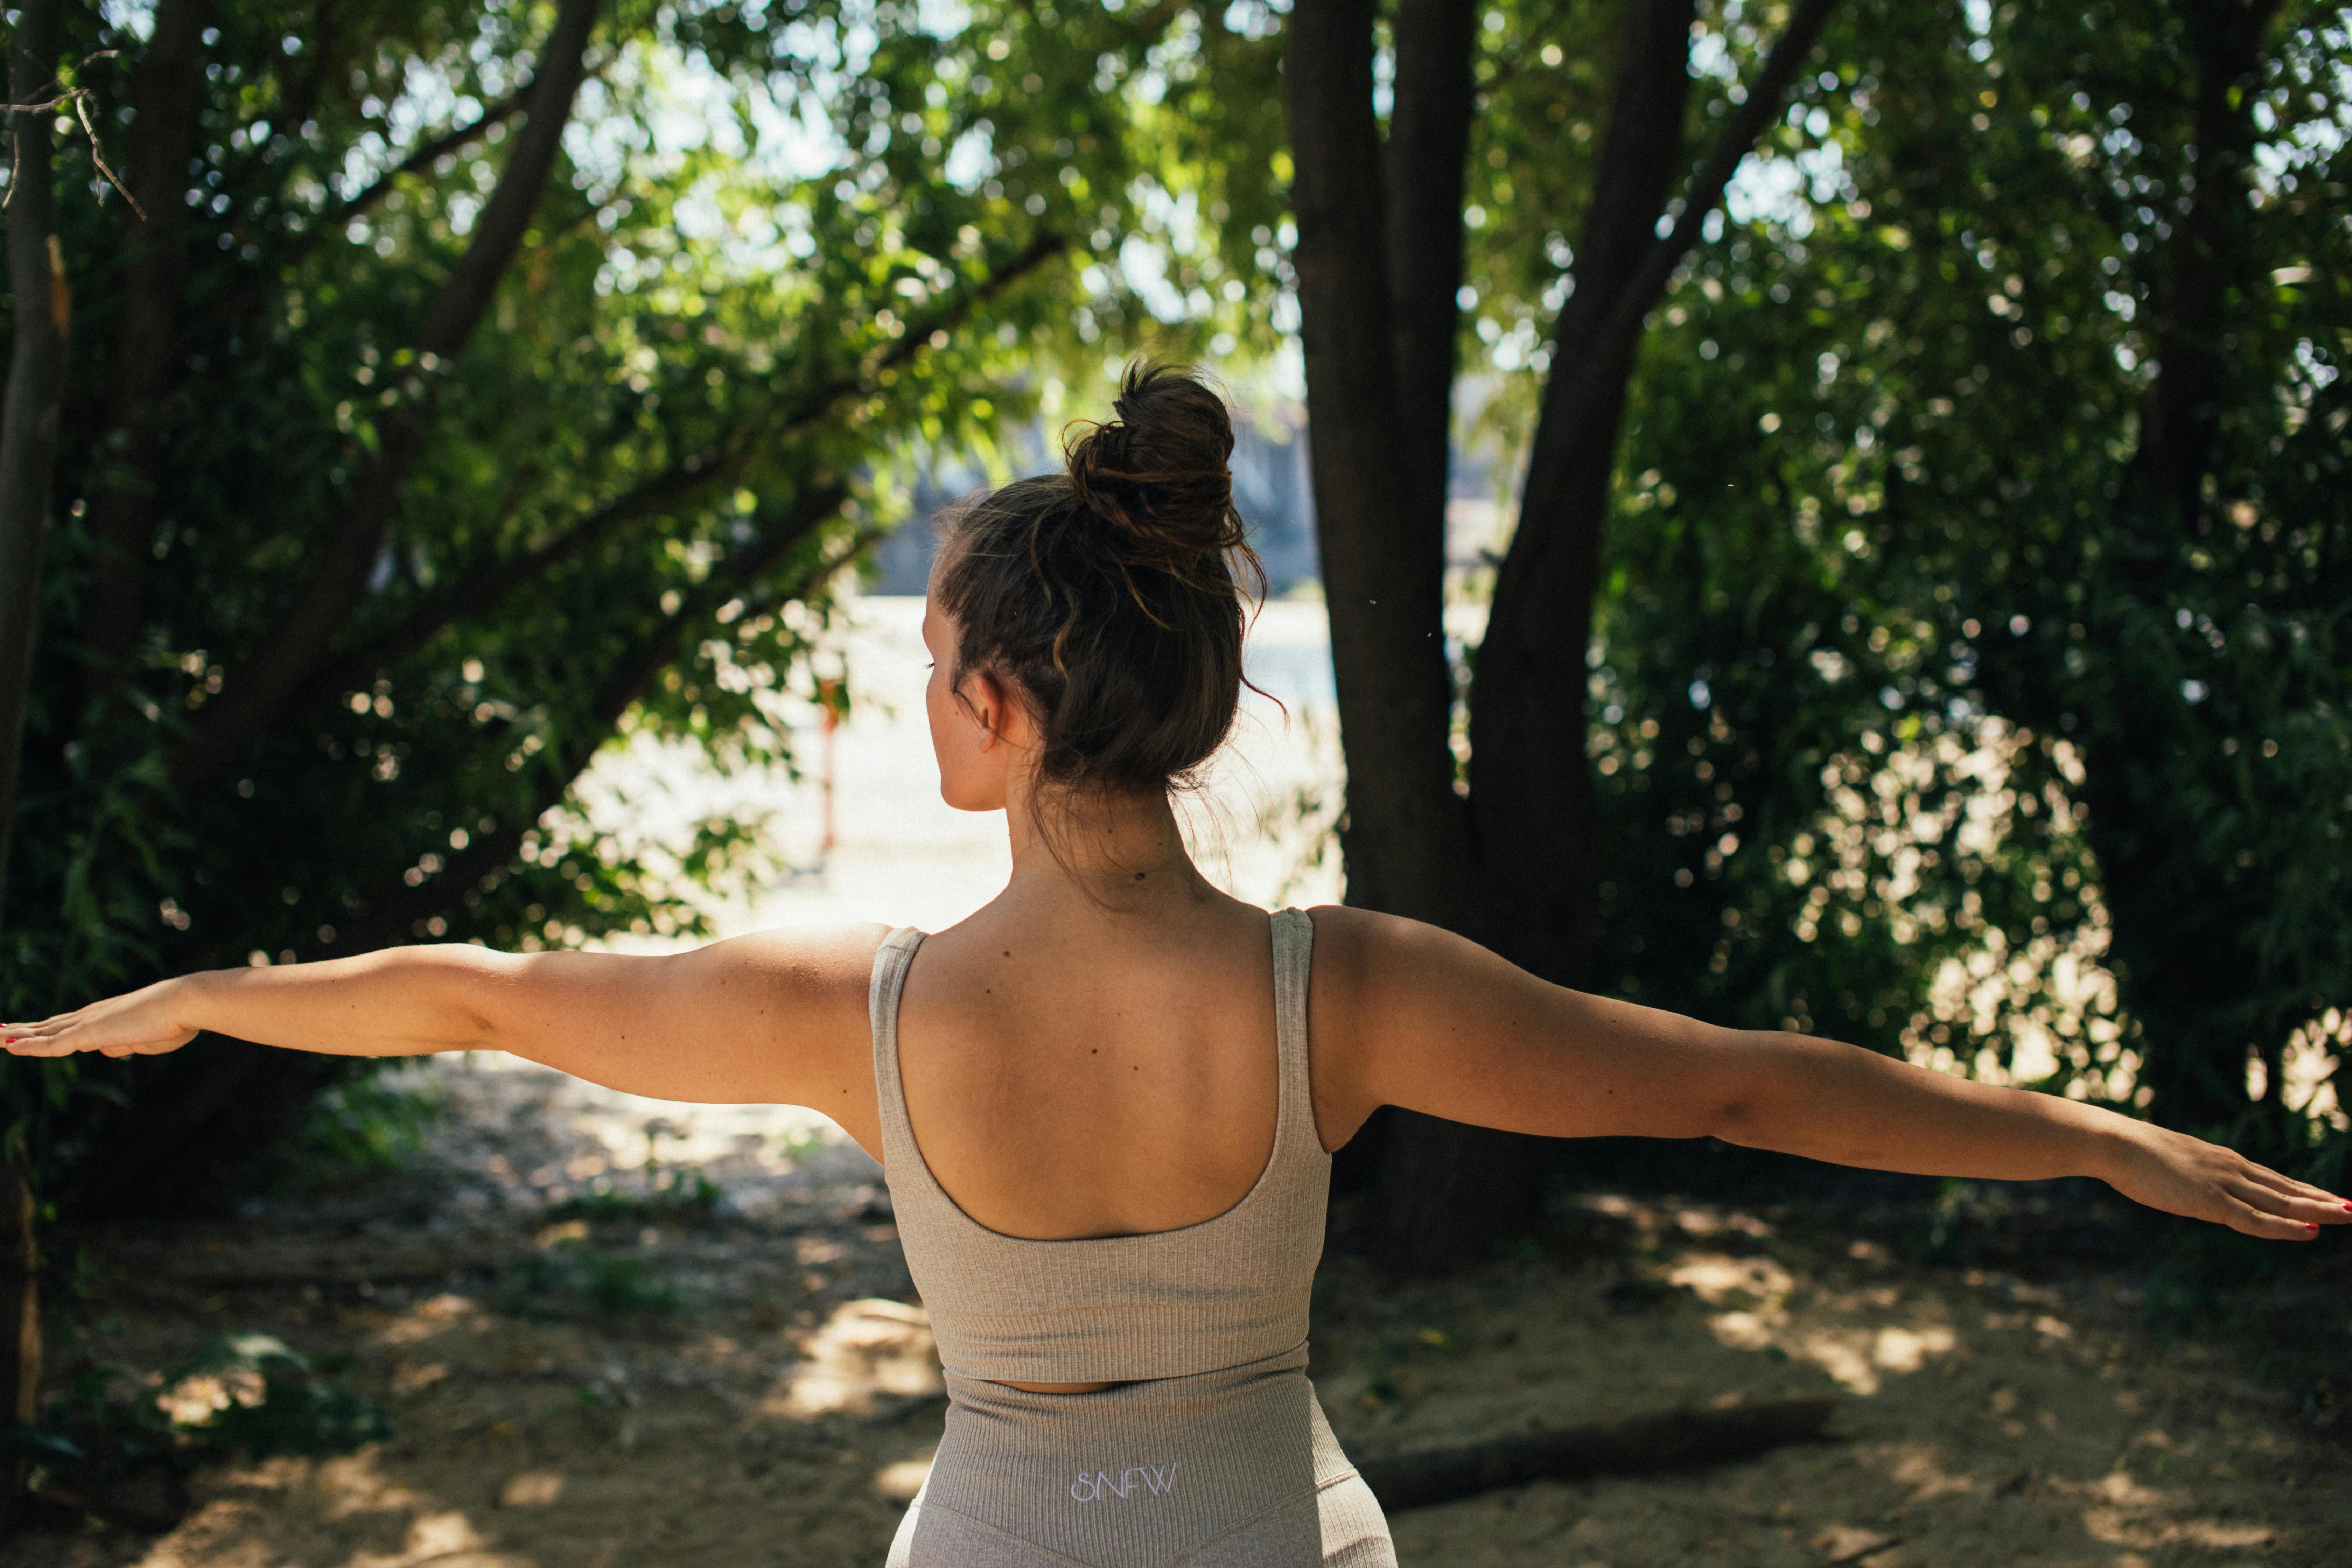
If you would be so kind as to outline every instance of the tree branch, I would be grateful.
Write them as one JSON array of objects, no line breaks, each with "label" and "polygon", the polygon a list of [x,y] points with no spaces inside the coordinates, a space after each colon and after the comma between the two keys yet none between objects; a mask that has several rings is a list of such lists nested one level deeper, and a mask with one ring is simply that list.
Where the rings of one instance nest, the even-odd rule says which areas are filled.
[{"label": "tree branch", "polygon": [[1635,0],[1626,12],[1593,191],[1578,241],[1575,289],[1555,327],[1553,363],[1525,478],[1520,520],[1499,571],[1471,699],[1471,795],[1501,952],[1557,984],[1585,987],[1599,928],[1594,889],[1599,866],[1582,702],[1602,522],[1633,351],[1630,341],[1604,353],[1605,321],[1655,242],[1656,217],[1684,163],[1693,0]]},{"label": "tree branch", "polygon": [[1783,94],[1816,41],[1836,0],[1799,0],[1788,25],[1706,160],[1686,188],[1684,208],[1667,237],[1654,242],[1611,300],[1607,318],[1594,332],[1578,367],[1579,381],[1570,405],[1580,408],[1594,390],[1590,384],[1623,355],[1639,333],[1643,319],[1660,298],[1673,272],[1697,242],[1706,216],[1718,205],[1728,184],[1765,129],[1781,113]]},{"label": "tree branch", "polygon": [[[524,836],[568,791],[614,731],[622,716],[643,697],[656,678],[680,656],[688,630],[705,622],[730,600],[740,596],[838,511],[846,495],[846,485],[832,479],[807,488],[773,526],[688,595],[609,672],[590,706],[588,719],[546,768],[529,812],[475,839],[436,875],[413,889],[404,889],[344,934],[336,945],[340,953],[364,952],[422,936],[425,921],[444,913],[513,862]],[[824,564],[799,586],[803,593],[856,553],[854,549]]]},{"label": "tree branch", "polygon": [[481,319],[513,258],[552,171],[583,68],[600,0],[563,0],[528,96],[526,122],[467,247],[429,307],[413,344],[418,372],[408,379],[407,396],[379,425],[379,461],[348,518],[320,551],[276,637],[232,678],[224,695],[169,760],[170,781],[184,795],[217,778],[247,742],[263,731],[302,687],[365,595],[367,580],[408,476],[425,446],[425,423],[444,362],[457,354]]},{"label": "tree branch", "polygon": [[[426,168],[438,158],[480,137],[492,126],[510,120],[524,109],[537,78],[488,108],[475,120],[428,140],[350,199],[314,215],[309,226],[289,239],[286,249],[268,271],[247,273],[198,316],[192,330],[200,334],[242,319],[269,295],[290,269],[299,267],[346,224],[370,211],[395,188],[398,179]],[[599,70],[589,70],[583,79],[594,78]]]},{"label": "tree branch", "polygon": [[1387,257],[1395,344],[1395,369],[1406,447],[1399,455],[1414,528],[1436,532],[1443,552],[1453,389],[1458,344],[1465,163],[1475,96],[1473,58],[1478,15],[1476,0],[1400,0],[1394,18],[1395,92],[1385,146]]},{"label": "tree branch", "polygon": [[[347,200],[318,215],[315,226],[320,237],[378,205],[395,186],[398,180],[430,166],[435,161],[484,135],[494,125],[500,124],[522,112],[538,80],[534,79],[487,108],[474,120],[426,141]],[[308,252],[298,251],[295,261]]]},{"label": "tree branch", "polygon": [[718,453],[698,453],[565,527],[542,542],[503,561],[484,561],[454,576],[455,585],[342,658],[308,685],[306,698],[327,697],[365,686],[376,672],[417,650],[446,628],[486,612],[564,561],[583,553],[633,522],[666,514],[739,471],[747,454],[740,448]]},{"label": "tree branch", "polygon": [[632,523],[664,514],[721,484],[732,482],[758,457],[803,431],[835,417],[843,403],[872,395],[882,372],[900,368],[925,352],[934,332],[955,330],[982,307],[1067,247],[1061,236],[1042,232],[1005,267],[932,315],[911,324],[903,335],[861,363],[853,374],[833,378],[802,393],[732,435],[722,447],[698,452],[560,531],[540,544],[504,561],[485,561],[457,576],[454,588],[417,607],[396,625],[370,639],[306,686],[306,700],[326,699],[367,684],[379,670],[415,651],[448,626],[487,613],[554,568],[606,541]]}]

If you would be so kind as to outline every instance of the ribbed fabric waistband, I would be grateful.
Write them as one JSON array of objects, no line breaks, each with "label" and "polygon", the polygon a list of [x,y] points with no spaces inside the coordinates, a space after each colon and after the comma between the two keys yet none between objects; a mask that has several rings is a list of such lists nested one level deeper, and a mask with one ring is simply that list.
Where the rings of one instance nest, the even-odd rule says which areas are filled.
[{"label": "ribbed fabric waistband", "polygon": [[1160,1563],[1351,1472],[1305,1374],[1305,1347],[1295,1352],[1221,1372],[1128,1384],[1087,1395],[1037,1394],[950,1373],[947,1429],[924,1493],[926,1500],[1076,1561],[1100,1563]]}]

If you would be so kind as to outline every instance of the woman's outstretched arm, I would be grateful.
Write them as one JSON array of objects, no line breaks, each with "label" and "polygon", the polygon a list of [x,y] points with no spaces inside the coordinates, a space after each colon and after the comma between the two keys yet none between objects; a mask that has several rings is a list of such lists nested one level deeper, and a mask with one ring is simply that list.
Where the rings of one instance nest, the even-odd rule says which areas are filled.
[{"label": "woman's outstretched arm", "polygon": [[1730,1030],[1666,1012],[1570,991],[1537,979],[1478,945],[1430,926],[1361,910],[1318,910],[1312,1009],[1318,1119],[1328,1147],[1345,1141],[1377,1105],[1391,1104],[1474,1124],[1550,1136],[1702,1136],[1850,1165],[1927,1174],[2004,1179],[2095,1175],[2138,1202],[2263,1237],[2308,1240],[2323,1224],[2352,1222],[2345,1199],[2259,1166],[2227,1149],[2076,1101],[1958,1079],[1846,1045],[1791,1033]]},{"label": "woman's outstretched arm", "polygon": [[658,1098],[716,1102],[794,1102],[823,1108],[871,1077],[866,1005],[867,976],[883,928],[867,926],[815,933],[761,932],[661,957],[573,952],[505,954],[458,943],[398,948],[346,959],[262,968],[212,971],[177,977],[34,1024],[0,1025],[0,1040],[16,1056],[58,1056],[87,1050],[119,1056],[171,1051],[205,1030],[271,1046],[347,1056],[405,1056],[461,1049],[502,1049],[614,1088]]}]

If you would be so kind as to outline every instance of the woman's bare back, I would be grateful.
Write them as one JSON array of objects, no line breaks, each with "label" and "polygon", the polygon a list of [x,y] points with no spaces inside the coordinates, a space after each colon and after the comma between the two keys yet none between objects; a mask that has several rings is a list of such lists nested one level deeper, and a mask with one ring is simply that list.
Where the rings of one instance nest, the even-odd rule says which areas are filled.
[{"label": "woman's bare back", "polygon": [[1173,1229],[1211,1219],[1238,1203],[1255,1183],[1272,1150],[1277,1104],[1272,966],[1265,912],[1198,885],[1118,917],[1085,905],[1018,909],[1006,900],[927,940],[908,976],[900,1012],[899,1058],[910,1119],[925,1161],[944,1190],[976,1223],[1006,1235],[1036,1239],[1073,1239]]}]

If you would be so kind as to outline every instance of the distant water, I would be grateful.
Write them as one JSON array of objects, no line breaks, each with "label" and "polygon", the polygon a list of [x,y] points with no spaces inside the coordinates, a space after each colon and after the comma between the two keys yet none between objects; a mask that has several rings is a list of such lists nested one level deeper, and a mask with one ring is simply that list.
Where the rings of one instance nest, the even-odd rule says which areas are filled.
[{"label": "distant water", "polygon": [[1328,708],[1337,704],[1327,613],[1321,604],[1299,601],[1275,601],[1265,605],[1256,616],[1244,647],[1244,673],[1257,688],[1293,710]]}]

